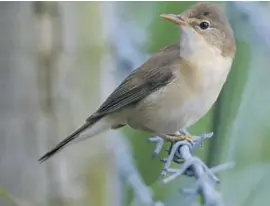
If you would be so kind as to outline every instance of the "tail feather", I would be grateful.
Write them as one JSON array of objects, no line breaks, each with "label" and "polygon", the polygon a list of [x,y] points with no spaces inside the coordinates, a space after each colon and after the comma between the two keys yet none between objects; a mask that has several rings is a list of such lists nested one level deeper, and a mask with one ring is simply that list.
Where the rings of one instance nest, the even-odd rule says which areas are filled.
[{"label": "tail feather", "polygon": [[74,140],[84,131],[90,127],[98,121],[98,119],[94,118],[93,117],[92,121],[88,121],[82,126],[67,137],[57,145],[56,146],[56,147],[42,156],[38,161],[41,163],[47,160],[55,154],[64,148],[70,143]]}]

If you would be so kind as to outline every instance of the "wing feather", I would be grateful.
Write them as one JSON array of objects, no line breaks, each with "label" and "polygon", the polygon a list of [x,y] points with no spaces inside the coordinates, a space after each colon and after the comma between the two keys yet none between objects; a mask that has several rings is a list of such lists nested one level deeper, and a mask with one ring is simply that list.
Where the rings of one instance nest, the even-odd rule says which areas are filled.
[{"label": "wing feather", "polygon": [[94,117],[99,117],[116,111],[132,104],[134,104],[146,97],[155,91],[171,82],[174,77],[173,71],[170,66],[175,62],[180,60],[180,49],[178,45],[172,45],[163,49],[158,53],[152,57],[144,64],[140,67],[132,72],[114,91],[105,101],[97,111],[97,112],[88,118],[87,121],[91,120]]}]

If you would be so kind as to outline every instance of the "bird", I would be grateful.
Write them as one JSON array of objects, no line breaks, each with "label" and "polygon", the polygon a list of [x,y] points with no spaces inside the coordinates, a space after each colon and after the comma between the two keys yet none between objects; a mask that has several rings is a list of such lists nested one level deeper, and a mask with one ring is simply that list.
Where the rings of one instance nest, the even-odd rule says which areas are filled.
[{"label": "bird", "polygon": [[132,71],[112,93],[108,97],[94,113],[87,118],[84,124],[59,143],[51,150],[40,158],[38,162],[43,162],[67,146],[79,141],[85,140],[89,138],[111,129],[115,130],[123,127],[128,126],[136,130],[147,132],[152,135],[158,136],[171,143],[185,140],[192,143],[192,136],[177,133],[177,131],[188,128],[193,125],[207,113],[216,101],[221,91],[231,69],[236,50],[234,35],[226,14],[217,5],[209,3],[197,3],[188,8],[183,12],[179,14],[160,14],[162,18],[175,24],[180,29],[180,41],[165,47],[157,52],[138,68]]}]

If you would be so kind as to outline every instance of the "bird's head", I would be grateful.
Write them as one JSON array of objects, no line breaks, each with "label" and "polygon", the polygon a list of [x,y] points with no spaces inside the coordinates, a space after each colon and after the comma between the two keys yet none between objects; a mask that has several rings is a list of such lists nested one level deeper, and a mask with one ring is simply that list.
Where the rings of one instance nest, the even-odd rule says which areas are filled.
[{"label": "bird's head", "polygon": [[200,45],[201,43],[205,43],[214,48],[219,50],[223,56],[234,56],[235,52],[235,44],[234,39],[233,32],[226,16],[224,12],[217,6],[213,4],[207,3],[197,3],[182,13],[177,15],[178,14],[162,14],[161,17],[172,22],[173,22],[179,26],[182,32],[181,43],[190,45]]}]

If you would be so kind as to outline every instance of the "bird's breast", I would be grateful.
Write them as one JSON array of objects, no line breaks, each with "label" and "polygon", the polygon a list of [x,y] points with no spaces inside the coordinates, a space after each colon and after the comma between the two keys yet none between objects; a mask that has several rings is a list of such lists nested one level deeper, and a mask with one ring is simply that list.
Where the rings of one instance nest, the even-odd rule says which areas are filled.
[{"label": "bird's breast", "polygon": [[138,103],[138,104],[132,113],[129,123],[132,126],[139,129],[140,125],[148,128],[154,131],[162,133],[173,133],[181,129],[189,127],[198,121],[202,117],[203,117],[215,102],[220,92],[225,81],[231,65],[230,61],[226,62],[219,62],[219,64],[214,64],[218,62],[207,62],[203,65],[208,69],[202,67],[197,69],[201,69],[200,73],[201,80],[188,83],[183,79],[187,78],[180,72],[177,74],[175,80],[170,83],[166,86],[153,93]]}]

